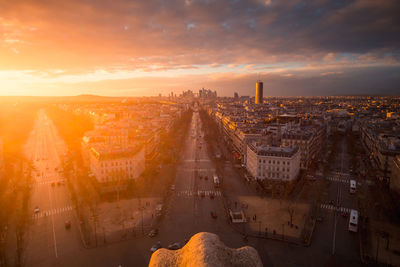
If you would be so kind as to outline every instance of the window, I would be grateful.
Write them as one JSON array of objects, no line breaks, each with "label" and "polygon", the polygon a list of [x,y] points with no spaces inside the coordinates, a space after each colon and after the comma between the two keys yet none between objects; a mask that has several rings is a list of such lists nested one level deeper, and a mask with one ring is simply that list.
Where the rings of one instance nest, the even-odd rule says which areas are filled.
[{"label": "window", "polygon": [[283,161],[283,165],[285,165],[285,161]]},{"label": "window", "polygon": [[265,163],[265,160],[263,160],[263,163]]},{"label": "window", "polygon": [[280,163],[280,161],[277,161],[278,166]]},{"label": "window", "polygon": [[269,164],[271,164],[271,160],[269,160]]}]

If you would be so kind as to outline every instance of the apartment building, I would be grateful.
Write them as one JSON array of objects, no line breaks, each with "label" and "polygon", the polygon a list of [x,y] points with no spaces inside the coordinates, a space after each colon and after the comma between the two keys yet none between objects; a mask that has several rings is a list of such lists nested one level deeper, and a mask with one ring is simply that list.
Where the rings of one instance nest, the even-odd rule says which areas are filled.
[{"label": "apartment building", "polygon": [[293,181],[298,177],[300,169],[300,151],[298,147],[273,147],[260,145],[256,143],[247,145],[247,150],[246,167],[249,173],[257,180],[271,180],[287,182]]},{"label": "apartment building", "polygon": [[392,122],[381,120],[370,120],[366,119],[361,123],[360,130],[360,134],[361,142],[368,154],[369,158],[378,171],[379,179],[383,180],[384,179],[388,181],[392,186],[391,177],[392,171],[394,166],[395,160],[400,154],[400,132],[393,131],[394,125]]},{"label": "apartment building", "polygon": [[283,146],[287,146],[292,147],[297,146],[300,148],[301,156],[301,161],[300,165],[301,169],[308,169],[311,165],[317,158],[320,151],[325,138],[325,127],[321,125],[314,125],[307,127],[298,127],[295,129],[291,129],[282,134],[281,138],[281,142]]},{"label": "apartment building", "polygon": [[121,183],[128,180],[137,179],[142,174],[145,169],[145,158],[144,147],[140,147],[125,149],[112,149],[104,147],[92,147],[90,150],[90,171],[96,178],[99,183]]}]

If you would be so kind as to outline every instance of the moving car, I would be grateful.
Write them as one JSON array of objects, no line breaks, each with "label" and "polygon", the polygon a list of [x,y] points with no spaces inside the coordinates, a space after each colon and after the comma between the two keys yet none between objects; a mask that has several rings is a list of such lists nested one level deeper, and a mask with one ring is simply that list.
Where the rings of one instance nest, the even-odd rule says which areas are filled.
[{"label": "moving car", "polygon": [[177,242],[176,243],[170,244],[168,247],[169,250],[176,250],[182,248],[182,247],[181,243]]},{"label": "moving car", "polygon": [[162,246],[159,240],[158,242],[151,247],[151,250],[150,248],[151,253],[153,253],[159,249],[163,247]]},{"label": "moving car", "polygon": [[154,229],[152,229],[149,234],[148,236],[151,237],[155,237],[158,233],[158,229],[156,228]]}]

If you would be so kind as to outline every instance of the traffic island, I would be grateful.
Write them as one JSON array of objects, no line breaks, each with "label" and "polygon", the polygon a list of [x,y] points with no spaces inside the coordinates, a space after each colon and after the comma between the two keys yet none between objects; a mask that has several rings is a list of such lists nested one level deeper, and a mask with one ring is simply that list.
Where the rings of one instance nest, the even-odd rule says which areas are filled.
[{"label": "traffic island", "polygon": [[161,215],[160,206],[162,199],[154,197],[148,198],[123,199],[118,202],[105,202],[97,205],[97,207],[91,211],[89,217],[90,247],[96,247],[119,242],[130,239],[147,235],[156,225]]}]

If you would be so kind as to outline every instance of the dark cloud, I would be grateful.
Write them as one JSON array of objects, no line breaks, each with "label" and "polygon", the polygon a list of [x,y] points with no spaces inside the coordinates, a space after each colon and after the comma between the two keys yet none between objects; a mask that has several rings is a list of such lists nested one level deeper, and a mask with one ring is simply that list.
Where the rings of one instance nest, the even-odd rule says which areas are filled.
[{"label": "dark cloud", "polygon": [[[285,1],[249,1],[151,1],[110,0],[98,1],[17,1],[2,2],[0,15],[28,24],[35,23],[40,31],[31,34],[32,41],[38,42],[45,46],[60,46],[60,50],[68,50],[71,54],[83,52],[89,57],[92,51],[96,56],[105,58],[107,63],[114,61],[120,63],[130,57],[149,56],[163,57],[161,63],[172,62],[176,64],[239,63],[256,63],[273,61],[270,55],[279,56],[279,60],[289,61],[295,59],[309,60],[317,55],[321,57],[330,52],[339,53],[375,53],[380,55],[389,52],[398,56],[400,48],[400,2],[396,0],[377,1],[373,0],[323,1],[324,0],[302,1],[289,0]],[[186,54],[187,58],[177,57]]]},{"label": "dark cloud", "polygon": [[[144,1],[122,0],[73,0],[65,1],[37,0],[0,1],[0,70],[32,70],[49,73],[54,76],[53,70],[61,69],[64,73],[89,73],[99,69],[111,71],[125,70],[164,71],[227,64],[259,65],[277,63],[288,66],[282,75],[270,73],[268,77],[272,92],[287,88],[291,94],[304,88],[304,93],[314,94],[317,87],[333,94],[340,86],[347,89],[377,90],[378,86],[394,89],[399,75],[388,76],[400,63],[400,1],[396,0],[312,0],[308,1],[292,0],[247,0],[150,0]],[[227,82],[221,88],[246,87],[254,82],[242,78],[251,76],[253,72],[274,71],[271,67],[247,68],[241,78],[225,76]],[[296,73],[292,76],[283,74],[290,74],[292,63],[300,63],[302,74]],[[206,82],[217,87],[221,80],[210,80],[204,75]],[[369,73],[368,80],[363,77],[365,73]],[[384,68],[388,68],[389,72],[380,72]],[[343,74],[333,76],[327,72]],[[229,86],[228,82],[238,82]],[[303,75],[308,72],[313,74]]]}]

